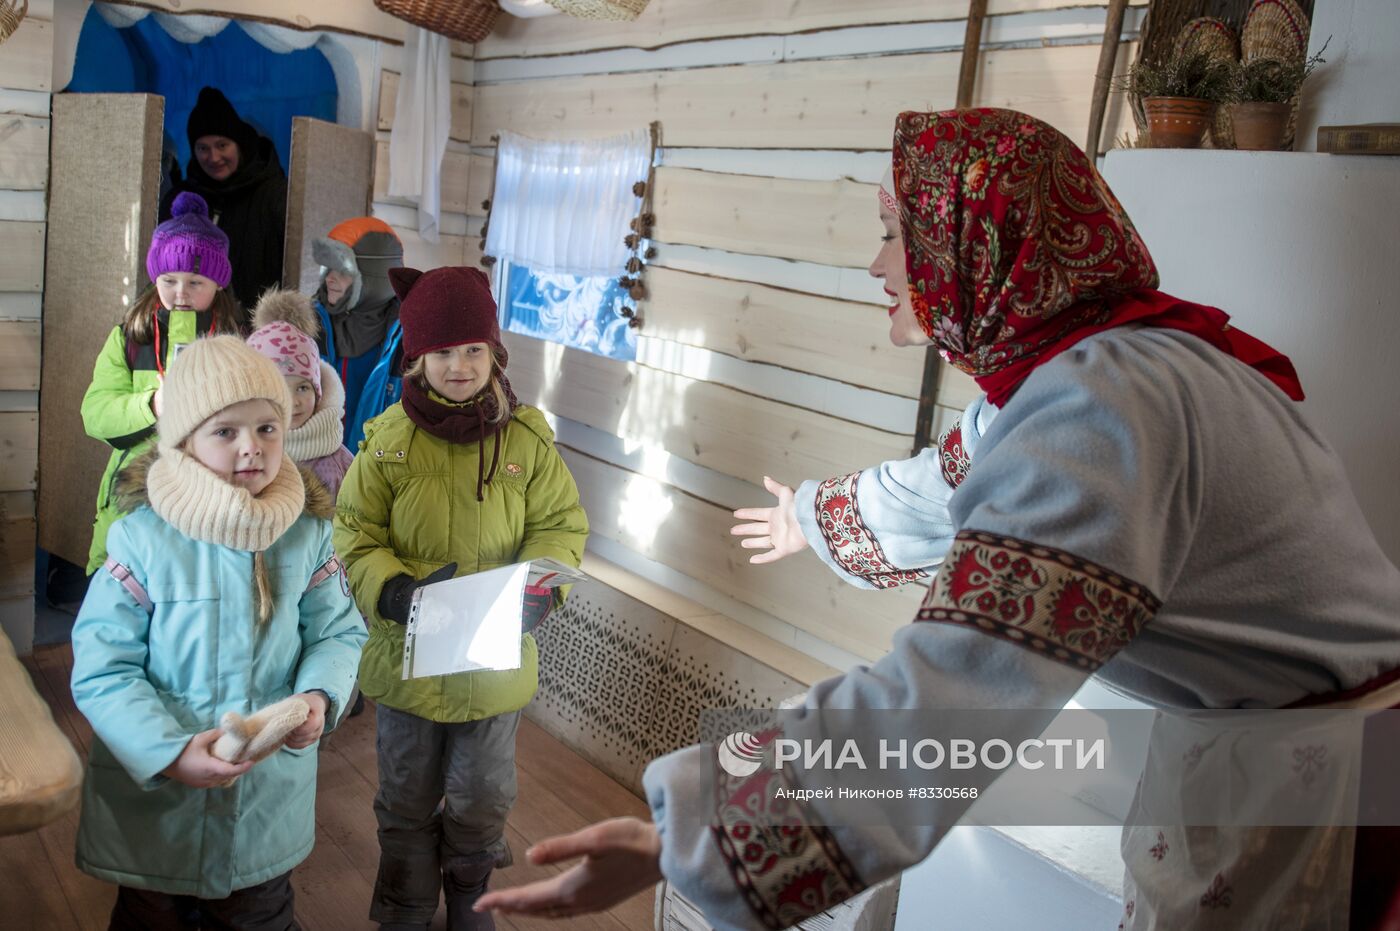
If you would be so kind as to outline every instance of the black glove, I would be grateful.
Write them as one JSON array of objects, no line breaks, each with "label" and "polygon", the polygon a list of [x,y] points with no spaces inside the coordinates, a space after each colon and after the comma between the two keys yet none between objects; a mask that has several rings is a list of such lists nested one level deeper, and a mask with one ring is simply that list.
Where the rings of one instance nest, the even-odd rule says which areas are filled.
[{"label": "black glove", "polygon": [[421,580],[415,580],[411,575],[403,574],[389,580],[383,585],[378,602],[380,616],[406,626],[414,592],[424,586],[452,578],[457,570],[457,563],[451,562]]},{"label": "black glove", "polygon": [[526,585],[524,589],[522,613],[522,633],[530,632],[546,619],[554,605],[554,590],[549,588]]}]

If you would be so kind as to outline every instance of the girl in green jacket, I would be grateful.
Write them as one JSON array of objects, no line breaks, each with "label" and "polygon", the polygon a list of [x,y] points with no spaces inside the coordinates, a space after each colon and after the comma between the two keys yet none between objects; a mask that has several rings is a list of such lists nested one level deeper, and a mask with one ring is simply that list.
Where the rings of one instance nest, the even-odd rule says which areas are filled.
[{"label": "girl in green jacket", "polygon": [[[503,831],[516,791],[514,752],[519,713],[537,688],[538,656],[533,635],[523,633],[521,668],[403,680],[404,625],[414,590],[430,582],[545,557],[578,566],[588,530],[574,481],[553,443],[553,435],[539,410],[517,403],[504,372],[507,360],[487,279],[475,268],[440,268],[425,273],[402,267],[388,273],[400,300],[406,370],[402,400],[371,421],[337,499],[334,546],[347,567],[353,593],[371,628],[360,670],[360,690],[377,703],[379,787],[375,802],[382,856],[369,917],[394,930],[427,928],[445,891],[450,931],[495,928],[489,915],[471,911],[493,868],[511,862]],[[525,631],[542,621],[555,602],[552,592],[527,588]]]},{"label": "girl in green jacket", "polygon": [[[76,846],[76,863],[85,873],[120,886],[109,926],[116,931],[178,927],[237,928],[243,931],[292,931],[295,927],[290,871],[310,853],[315,835],[316,742],[339,719],[351,692],[365,634],[331,545],[330,497],[314,476],[300,474],[283,447],[293,401],[277,367],[233,336],[199,340],[171,365],[159,426],[159,445],[122,474],[119,492],[133,509],[110,528],[110,559],[93,579],[73,630],[72,698],[93,729]],[[231,763],[219,729],[295,695],[307,716],[256,762]]]},{"label": "girl in green jacket", "polygon": [[156,419],[161,411],[163,374],[175,355],[198,337],[220,333],[238,334],[244,330],[245,314],[228,289],[231,278],[227,235],[208,219],[208,207],[200,196],[186,192],[175,199],[172,218],[154,230],[145,265],[152,284],[137,298],[121,324],[113,328],[96,361],[92,380],[80,408],[87,434],[114,447],[97,493],[97,509],[87,571],[90,575],[105,562],[107,530],[122,512],[113,495],[120,471],[153,445]]}]

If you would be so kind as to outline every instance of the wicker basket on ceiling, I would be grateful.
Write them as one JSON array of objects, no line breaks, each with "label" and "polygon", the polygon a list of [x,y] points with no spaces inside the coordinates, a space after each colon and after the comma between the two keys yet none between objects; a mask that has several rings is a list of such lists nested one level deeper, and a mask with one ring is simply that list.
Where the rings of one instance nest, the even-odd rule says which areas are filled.
[{"label": "wicker basket on ceiling", "polygon": [[621,21],[633,21],[641,14],[648,4],[650,0],[545,0],[551,5],[563,12],[579,18],[598,20]]},{"label": "wicker basket on ceiling", "polygon": [[20,22],[28,12],[28,0],[0,0],[0,42],[4,42],[18,29]]},{"label": "wicker basket on ceiling", "polygon": [[474,43],[481,41],[490,33],[500,12],[498,4],[493,0],[374,0],[375,7],[390,15],[433,32],[465,42]]}]

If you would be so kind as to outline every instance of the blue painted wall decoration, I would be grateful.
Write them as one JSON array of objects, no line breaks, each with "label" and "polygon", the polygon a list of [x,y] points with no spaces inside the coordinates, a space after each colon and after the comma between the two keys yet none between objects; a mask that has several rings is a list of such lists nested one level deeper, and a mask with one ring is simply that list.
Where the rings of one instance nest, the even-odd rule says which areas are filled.
[{"label": "blue painted wall decoration", "polygon": [[619,312],[626,296],[617,279],[594,278],[555,274],[538,274],[525,266],[507,263],[503,276],[503,297],[500,303],[503,326],[509,331],[547,340],[615,359],[636,360],[637,332]]},{"label": "blue painted wall decoration", "polygon": [[90,8],[80,33],[73,76],[66,92],[149,93],[165,97],[165,133],[182,171],[191,157],[185,125],[202,86],[219,87],[243,119],[273,141],[284,170],[289,164],[292,116],[307,116],[335,123],[337,112],[337,86],[331,67],[323,54],[315,48],[277,54],[257,43],[234,22],[213,36],[191,45],[175,40],[149,15],[129,28],[116,29],[103,20],[95,8]]}]

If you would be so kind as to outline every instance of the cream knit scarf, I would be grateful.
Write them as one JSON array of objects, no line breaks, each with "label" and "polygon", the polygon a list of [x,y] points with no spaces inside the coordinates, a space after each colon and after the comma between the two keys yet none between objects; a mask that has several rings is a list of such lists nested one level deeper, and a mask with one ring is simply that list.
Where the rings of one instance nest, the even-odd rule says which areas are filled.
[{"label": "cream knit scarf", "polygon": [[285,451],[296,463],[304,463],[330,455],[343,445],[345,392],[339,378],[332,367],[322,361],[321,366],[322,395],[312,416],[299,428],[289,430],[286,437]]},{"label": "cream knit scarf", "polygon": [[178,449],[165,449],[151,467],[147,479],[147,490],[151,506],[158,516],[190,538],[243,551],[259,553],[269,548],[300,517],[305,505],[305,489],[296,464],[284,453],[280,468],[272,483],[255,498],[244,488],[225,481],[195,459]]}]

